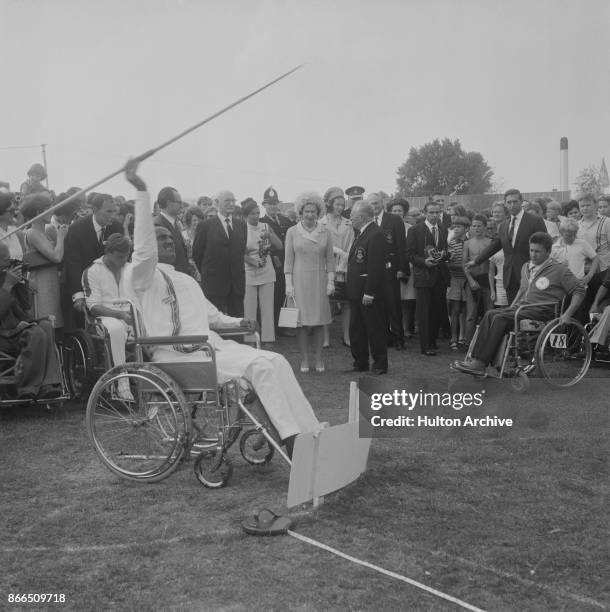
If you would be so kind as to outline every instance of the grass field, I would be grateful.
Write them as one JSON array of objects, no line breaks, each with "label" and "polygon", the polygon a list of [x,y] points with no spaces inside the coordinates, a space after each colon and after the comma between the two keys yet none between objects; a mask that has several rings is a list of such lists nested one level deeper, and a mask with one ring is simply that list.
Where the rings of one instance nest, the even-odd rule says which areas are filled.
[{"label": "grass field", "polygon": [[[41,408],[3,410],[0,414],[2,480],[0,554],[0,609],[130,610],[455,610],[456,606],[403,583],[289,537],[257,538],[243,534],[239,522],[259,508],[269,507],[284,514],[289,469],[278,459],[261,469],[248,466],[231,450],[236,470],[227,488],[211,491],[198,484],[189,463],[158,485],[139,485],[119,480],[101,465],[87,439],[82,405],[69,404],[50,413]],[[608,588],[608,379],[583,381],[576,389],[562,392],[535,388],[528,396],[516,395],[500,385],[487,385],[488,405],[480,413],[514,417],[513,428],[414,430],[407,437],[373,440],[368,470],[358,482],[328,498],[316,513],[303,509],[293,512],[295,531],[361,559],[406,576],[486,610],[600,610],[610,607]],[[328,350],[326,374],[297,374],[320,419],[336,424],[347,420],[349,356],[342,347]],[[390,353],[390,374],[383,380],[401,389],[412,378],[446,381],[451,351],[445,350],[435,358],[422,358],[415,344],[405,353]],[[8,593],[65,593],[66,604],[17,606],[7,604]],[[299,358],[292,339],[282,338],[279,348],[296,367]]]}]

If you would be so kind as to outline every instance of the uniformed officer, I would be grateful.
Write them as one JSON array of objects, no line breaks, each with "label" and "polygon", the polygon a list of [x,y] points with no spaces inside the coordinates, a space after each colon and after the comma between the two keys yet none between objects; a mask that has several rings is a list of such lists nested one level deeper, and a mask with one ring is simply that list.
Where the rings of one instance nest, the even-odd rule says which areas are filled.
[{"label": "uniformed officer", "polygon": [[385,277],[385,240],[383,234],[374,222],[373,208],[367,202],[357,202],[352,209],[351,221],[355,230],[355,237],[348,256],[348,262],[346,288],[347,297],[350,303],[350,324],[349,331],[351,350],[354,359],[352,371],[369,371],[369,354],[372,358],[372,373],[377,374],[385,374],[388,368],[384,305]]},{"label": "uniformed officer", "polygon": [[350,219],[351,209],[355,203],[362,200],[365,189],[363,187],[356,185],[349,187],[345,190],[345,194],[347,197],[346,203],[346,207],[342,214],[346,218]]},{"label": "uniformed officer", "polygon": [[262,203],[265,209],[265,215],[261,217],[259,222],[268,224],[282,243],[282,249],[277,249],[272,246],[271,255],[272,260],[276,273],[276,281],[274,287],[274,323],[276,330],[276,334],[282,334],[286,331],[278,328],[278,322],[280,310],[283,304],[285,297],[284,256],[284,249],[287,230],[295,224],[286,216],[279,212],[279,197],[274,188],[270,186],[264,192]]},{"label": "uniformed officer", "polygon": [[400,299],[400,279],[408,277],[410,272],[406,256],[406,236],[403,222],[395,215],[389,213],[384,210],[384,195],[380,192],[368,194],[366,201],[372,206],[374,214],[374,221],[383,233],[385,241],[385,274],[387,279],[385,289],[387,338],[388,346],[393,346],[398,350],[404,349],[404,335],[402,323],[402,311]]}]

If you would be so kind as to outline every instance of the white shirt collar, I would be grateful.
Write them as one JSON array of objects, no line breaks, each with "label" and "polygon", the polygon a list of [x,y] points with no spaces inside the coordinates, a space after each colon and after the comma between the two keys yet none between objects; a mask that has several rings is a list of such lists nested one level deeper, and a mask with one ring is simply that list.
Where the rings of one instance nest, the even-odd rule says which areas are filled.
[{"label": "white shirt collar", "polygon": [[233,219],[232,221],[232,216],[227,216],[229,217],[222,215],[219,211],[218,213],[218,217],[220,220],[224,228],[226,225],[226,220],[229,219],[232,226]]},{"label": "white shirt collar", "polygon": [[172,226],[176,226],[177,224],[177,218],[173,218],[166,214],[164,211],[160,210],[160,215],[166,219]]},{"label": "white shirt collar", "polygon": [[373,220],[371,220],[363,225],[360,229],[360,234],[362,234],[365,229],[370,225],[374,223],[376,224],[377,223]]},{"label": "white shirt collar", "polygon": [[91,215],[91,217],[93,224],[94,230],[99,237],[100,231],[103,231],[104,227],[97,223],[97,222],[94,215]]},{"label": "white shirt collar", "polygon": [[[519,213],[516,215],[515,216],[515,223],[519,222],[521,219],[524,213],[523,209],[521,209]],[[509,221],[512,221],[513,215],[511,214],[509,218]]]},{"label": "white shirt collar", "polygon": [[433,226],[427,219],[424,222],[432,234],[433,232],[433,228],[436,227],[438,231],[439,226],[438,225],[438,224]]}]

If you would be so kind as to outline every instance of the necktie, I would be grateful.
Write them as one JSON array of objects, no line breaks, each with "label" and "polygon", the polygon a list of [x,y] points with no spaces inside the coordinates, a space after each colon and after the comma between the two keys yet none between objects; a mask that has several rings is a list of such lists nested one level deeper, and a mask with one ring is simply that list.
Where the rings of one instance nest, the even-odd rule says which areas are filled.
[{"label": "necktie", "polygon": [[512,216],[511,223],[510,225],[508,234],[509,240],[512,245],[513,240],[515,223],[516,221],[516,216]]},{"label": "necktie", "polygon": [[434,225],[433,228],[433,238],[435,247],[439,246],[438,245],[438,231],[436,225]]},{"label": "necktie", "polygon": [[98,232],[98,243],[100,247],[103,247],[104,240],[103,239],[104,228],[100,228]]},{"label": "necktie", "polygon": [[228,216],[226,219],[227,228],[227,233],[229,237],[230,238],[233,232],[230,218]]}]

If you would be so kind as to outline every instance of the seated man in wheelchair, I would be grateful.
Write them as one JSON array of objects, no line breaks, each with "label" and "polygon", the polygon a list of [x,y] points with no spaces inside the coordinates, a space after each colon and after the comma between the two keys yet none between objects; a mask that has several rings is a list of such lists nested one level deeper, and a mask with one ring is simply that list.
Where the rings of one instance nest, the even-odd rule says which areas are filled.
[{"label": "seated man in wheelchair", "polygon": [[54,340],[52,324],[44,319],[35,323],[28,313],[31,306],[30,291],[24,276],[23,263],[10,258],[9,249],[5,242],[0,242],[0,351],[16,358],[14,369],[15,383],[17,387],[17,399],[26,400],[58,398],[62,395],[61,376]]},{"label": "seated man in wheelchair", "polygon": [[585,287],[574,275],[565,263],[557,262],[550,257],[553,241],[547,233],[537,232],[530,237],[529,244],[530,261],[523,265],[521,273],[521,286],[513,302],[509,307],[487,311],[481,321],[476,339],[470,350],[471,358],[464,361],[455,361],[454,366],[465,373],[476,374],[483,374],[493,359],[502,342],[504,335],[513,327],[516,308],[531,304],[519,312],[519,319],[551,320],[554,315],[554,307],[547,305],[535,305],[544,302],[560,303],[566,295],[571,295],[570,305],[560,317],[560,323],[567,323],[584,299]]},{"label": "seated man in wheelchair", "polygon": [[[147,336],[184,336],[205,335],[215,350],[218,381],[222,384],[232,378],[243,377],[252,385],[266,413],[290,455],[297,434],[320,430],[320,424],[309,402],[302,391],[287,360],[281,354],[257,349],[229,340],[225,340],[212,330],[239,326],[250,331],[254,330],[255,322],[228,316],[221,312],[206,299],[198,283],[191,276],[174,270],[175,248],[170,232],[166,228],[153,226],[151,206],[145,183],[136,173],[137,164],[131,160],[126,167],[126,178],[136,188],[134,246],[132,262],[125,267],[126,286],[134,289],[134,299],[140,310]],[[205,361],[210,359],[195,346],[153,346],[152,357],[153,362]]]},{"label": "seated man in wheelchair", "polygon": [[[130,312],[111,305],[112,300],[120,300],[130,293],[125,283],[129,278],[123,273],[131,252],[131,243],[130,239],[120,234],[116,233],[108,237],[105,246],[105,254],[96,260],[83,272],[82,281],[87,307],[93,316],[98,317],[108,332],[113,363],[116,366],[126,362],[125,346],[128,336],[129,327],[132,323]],[[128,380],[120,380],[118,392],[120,396],[128,398],[130,394]]]},{"label": "seated man in wheelchair", "polygon": [[608,294],[610,287],[610,269],[608,269],[595,297],[589,312],[594,323],[590,332],[590,341],[594,344],[596,355],[602,355],[606,358],[610,357],[610,302],[608,299]]}]

